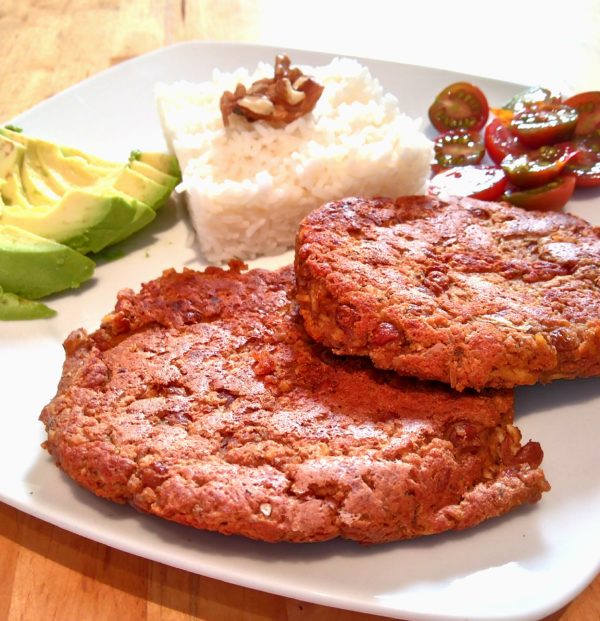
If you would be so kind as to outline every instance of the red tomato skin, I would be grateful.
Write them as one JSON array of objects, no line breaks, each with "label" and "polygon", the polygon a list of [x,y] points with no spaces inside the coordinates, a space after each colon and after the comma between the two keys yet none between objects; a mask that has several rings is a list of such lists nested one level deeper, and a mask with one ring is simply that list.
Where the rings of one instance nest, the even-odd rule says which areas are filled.
[{"label": "red tomato skin", "polygon": [[429,193],[435,195],[443,194],[469,197],[484,200],[493,201],[497,200],[503,195],[508,183],[506,176],[500,167],[469,165],[446,170],[438,174],[431,179]]},{"label": "red tomato skin", "polygon": [[600,186],[600,164],[595,168],[597,168],[597,172],[594,176],[588,175],[579,175],[575,173],[569,171],[565,174],[575,177],[575,184],[577,188],[595,188]]},{"label": "red tomato skin", "polygon": [[453,167],[460,166],[478,164],[483,158],[485,154],[485,147],[479,132],[466,130],[450,130],[439,135],[434,142],[434,151],[436,162],[431,168],[436,172]]},{"label": "red tomato skin", "polygon": [[[592,188],[600,186],[600,158],[595,159],[594,161],[586,160],[586,154],[582,154],[581,156],[576,156],[572,161],[572,165],[566,167],[565,174],[573,176],[576,182],[576,187],[581,188]],[[586,169],[584,173],[581,169],[579,157],[583,158],[583,163]]]},{"label": "red tomato skin", "polygon": [[576,180],[576,187],[590,188],[600,186],[600,129],[593,134],[577,137],[569,144],[576,152],[575,156],[571,159],[565,168],[565,173],[574,176]]},{"label": "red tomato skin", "polygon": [[511,129],[525,146],[531,148],[538,148],[542,146],[552,144],[570,139],[574,132],[578,118],[576,110],[563,104],[536,104],[514,115],[510,125]]},{"label": "red tomato skin", "polygon": [[495,118],[486,126],[484,137],[485,146],[490,157],[496,164],[500,165],[503,159],[508,155],[520,155],[526,153],[528,150],[511,131],[509,127],[499,119]]},{"label": "red tomato skin", "polygon": [[562,176],[548,184],[540,187],[521,191],[512,191],[505,193],[502,199],[514,205],[528,210],[547,211],[557,211],[563,208],[571,197],[575,188],[575,178],[571,176]]},{"label": "red tomato skin", "polygon": [[501,166],[511,183],[520,188],[533,188],[548,184],[562,173],[565,167],[578,153],[571,143],[562,143],[564,144],[544,147],[521,155],[507,155],[502,162]]},{"label": "red tomato skin", "polygon": [[428,111],[428,115],[432,124],[438,131],[443,132],[454,129],[463,129],[475,131],[481,130],[487,121],[489,114],[489,105],[486,97],[478,87],[468,82],[458,82],[445,87],[436,97]]},{"label": "red tomato skin", "polygon": [[520,112],[534,105],[542,103],[561,103],[561,97],[548,89],[538,86],[528,88],[514,96],[511,100],[504,105],[502,109],[516,113]]},{"label": "red tomato skin", "polygon": [[582,136],[590,134],[600,128],[600,91],[588,91],[576,95],[566,100],[565,104],[570,106],[578,111],[578,119],[574,134],[577,136]]}]

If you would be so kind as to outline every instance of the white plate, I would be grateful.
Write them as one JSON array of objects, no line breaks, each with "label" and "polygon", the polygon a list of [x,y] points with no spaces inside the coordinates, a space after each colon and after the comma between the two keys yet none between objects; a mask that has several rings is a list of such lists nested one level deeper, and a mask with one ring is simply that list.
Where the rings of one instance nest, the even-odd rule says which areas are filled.
[{"label": "white plate", "polygon": [[[71,329],[81,326],[94,330],[103,314],[113,307],[117,291],[156,277],[165,267],[201,266],[183,210],[166,208],[151,227],[129,242],[126,258],[99,266],[93,281],[79,290],[49,300],[59,315],[48,321],[0,323],[0,361],[2,376],[0,455],[0,499],[42,519],[110,546],[190,571],[245,586],[331,606],[414,620],[476,619],[480,621],[540,619],[568,602],[594,578],[600,567],[600,487],[597,444],[600,437],[600,380],[557,382],[548,386],[518,389],[517,422],[525,437],[540,440],[545,451],[544,467],[553,488],[537,506],[523,508],[469,531],[365,548],[344,540],[318,544],[267,544],[198,531],[157,519],[94,497],[62,475],[39,446],[45,435],[37,414],[54,393],[63,362],[62,341]],[[167,48],[112,68],[37,106],[12,121],[30,133],[89,150],[103,156],[124,160],[132,149],[164,149],[164,143],[154,106],[153,87],[157,80],[206,79],[215,65],[227,71],[243,64],[251,67],[261,60],[271,61],[279,50],[249,45],[186,43]],[[364,60],[386,88],[397,94],[404,110],[412,116],[424,116],[431,98],[447,83],[468,77],[433,69]],[[480,78],[470,78],[483,88],[494,106],[501,104],[521,87]],[[596,191],[574,199],[570,209],[600,224],[600,197]],[[292,62],[318,64],[331,60],[324,54],[292,51]],[[289,260],[289,256],[259,261],[261,265],[277,265]]]}]

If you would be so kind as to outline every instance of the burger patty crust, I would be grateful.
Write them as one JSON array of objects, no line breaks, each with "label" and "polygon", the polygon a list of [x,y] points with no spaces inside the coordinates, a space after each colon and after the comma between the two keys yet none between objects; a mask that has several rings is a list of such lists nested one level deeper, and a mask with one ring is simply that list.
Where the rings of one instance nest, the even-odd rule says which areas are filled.
[{"label": "burger patty crust", "polygon": [[424,196],[409,196],[395,200],[350,198],[327,204],[308,215],[298,230],[295,261],[299,303],[308,334],[340,354],[369,356],[376,366],[419,378],[446,382],[456,389],[493,387],[502,388],[560,379],[600,375],[600,231],[573,215],[551,212],[530,212],[504,204],[465,199],[442,200]]},{"label": "burger patty crust", "polygon": [[420,382],[373,368],[367,359],[337,357],[307,336],[293,298],[294,270],[242,272],[242,265],[232,263],[230,269],[167,271],[160,278],[144,285],[138,295],[130,290],[120,292],[115,310],[96,332],[74,331],[65,341],[66,359],[57,394],[40,415],[47,429],[46,448],[69,477],[97,495],[173,521],[226,534],[238,534],[259,540],[305,542],[342,537],[370,543],[382,542],[470,527],[524,503],[537,501],[549,487],[539,467],[543,454],[537,442],[520,445],[520,433],[512,424],[512,392],[457,393],[440,384]]}]

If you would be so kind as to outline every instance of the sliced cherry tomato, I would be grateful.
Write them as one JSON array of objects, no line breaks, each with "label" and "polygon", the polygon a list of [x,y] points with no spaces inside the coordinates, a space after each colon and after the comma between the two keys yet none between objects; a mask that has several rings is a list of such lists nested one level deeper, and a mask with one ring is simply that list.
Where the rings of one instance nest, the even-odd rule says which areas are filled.
[{"label": "sliced cherry tomato", "polygon": [[502,162],[501,166],[511,183],[521,188],[531,188],[546,185],[560,174],[568,162],[576,156],[577,152],[570,143],[564,143],[560,145],[544,146],[535,151],[520,155],[507,155]]},{"label": "sliced cherry tomato", "polygon": [[512,120],[516,114],[524,111],[538,104],[561,104],[561,97],[552,93],[550,90],[542,87],[531,87],[517,94],[501,108],[490,108],[491,112],[504,123],[508,125]]},{"label": "sliced cherry tomato", "polygon": [[534,86],[526,89],[517,94],[508,102],[503,107],[503,109],[512,111],[516,113],[520,112],[530,107],[535,104],[542,103],[561,103],[561,97],[552,93],[549,89],[538,86]]},{"label": "sliced cherry tomato", "polygon": [[460,166],[478,164],[483,158],[485,154],[485,149],[484,144],[479,133],[475,131],[459,130],[451,130],[439,135],[434,142],[434,151],[436,163],[433,167],[435,171]]},{"label": "sliced cherry tomato", "polygon": [[441,132],[453,129],[479,130],[486,124],[489,113],[488,101],[482,91],[475,85],[465,82],[459,82],[450,85],[443,89],[437,96],[428,111],[430,120],[434,127]]},{"label": "sliced cherry tomato", "polygon": [[600,129],[596,133],[581,137],[572,141],[573,148],[578,152],[575,155],[568,163],[565,168],[565,172],[574,176],[576,180],[576,187],[596,187],[600,185]]},{"label": "sliced cherry tomato", "polygon": [[504,194],[503,200],[507,201],[516,206],[530,210],[551,211],[556,211],[561,209],[568,201],[572,195],[575,187],[575,177],[571,176],[561,176],[546,185],[527,190],[519,191],[510,191]]},{"label": "sliced cherry tomato", "polygon": [[526,146],[534,148],[567,140],[573,135],[578,119],[577,111],[572,107],[561,104],[541,103],[543,104],[534,104],[530,107],[516,114],[509,125],[511,129]]},{"label": "sliced cherry tomato", "polygon": [[500,164],[505,157],[510,154],[515,155],[520,155],[526,153],[527,149],[512,132],[508,126],[504,124],[501,120],[496,118],[491,121],[486,127],[484,136],[485,146],[491,159],[497,164]]},{"label": "sliced cherry tomato", "polygon": [[490,166],[474,166],[470,165],[447,170],[438,174],[430,181],[429,192],[435,195],[449,195],[474,198],[491,201],[499,199],[505,190],[508,182],[502,168]]},{"label": "sliced cherry tomato", "polygon": [[578,114],[578,121],[574,132],[577,136],[590,134],[600,127],[600,91],[591,91],[578,94],[566,100],[565,104],[570,106],[576,110]]}]

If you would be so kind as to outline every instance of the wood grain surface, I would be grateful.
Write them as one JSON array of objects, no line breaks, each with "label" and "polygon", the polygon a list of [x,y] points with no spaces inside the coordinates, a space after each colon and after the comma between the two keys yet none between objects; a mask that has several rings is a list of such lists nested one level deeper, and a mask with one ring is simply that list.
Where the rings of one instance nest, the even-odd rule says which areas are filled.
[{"label": "wood grain surface", "polygon": [[[253,0],[192,1],[188,0],[0,0],[0,123],[91,75],[123,61],[174,42],[193,39],[263,43],[275,46],[309,48],[335,53],[379,58],[438,67],[531,84],[557,85],[572,90],[600,89],[600,4],[597,0],[575,0],[561,11],[539,10],[548,3],[507,1],[500,6],[491,2],[484,12],[479,2],[410,3],[410,14],[401,2],[374,0],[368,2],[308,0],[302,3]],[[139,558],[74,535],[0,503],[0,620],[60,620],[181,621],[186,620],[227,621],[375,621],[378,617],[310,604],[234,586]],[[547,621],[598,621],[600,617],[600,576],[565,609],[554,613]],[[3,433],[10,432],[5,421]]]}]

